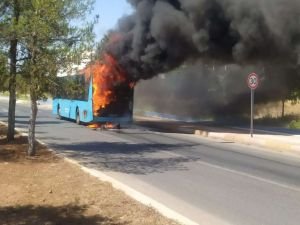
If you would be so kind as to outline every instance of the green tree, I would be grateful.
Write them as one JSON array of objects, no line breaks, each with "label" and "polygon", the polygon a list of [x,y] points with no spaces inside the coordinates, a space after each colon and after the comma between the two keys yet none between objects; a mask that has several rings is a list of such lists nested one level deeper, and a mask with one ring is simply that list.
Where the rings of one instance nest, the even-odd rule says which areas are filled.
[{"label": "green tree", "polygon": [[14,139],[15,119],[16,95],[16,80],[17,68],[18,46],[18,25],[21,9],[21,3],[24,0],[2,0],[0,3],[0,45],[2,50],[6,50],[9,58],[9,78],[8,82],[9,98],[8,123],[7,139],[10,141]]},{"label": "green tree", "polygon": [[87,22],[83,24],[78,20],[83,21],[92,9],[94,0],[65,0],[61,1],[55,0],[27,0],[24,10],[19,19],[20,44],[24,49],[25,60],[22,65],[22,73],[27,83],[30,95],[31,105],[31,113],[29,122],[28,143],[29,141],[28,155],[32,156],[36,154],[35,139],[35,126],[38,109],[37,104],[37,100],[44,97],[45,93],[49,92],[54,86],[59,85],[54,81],[57,81],[56,77],[58,72],[62,70],[66,70],[83,52],[91,48],[89,45],[93,40],[94,36],[92,32],[95,21]]}]

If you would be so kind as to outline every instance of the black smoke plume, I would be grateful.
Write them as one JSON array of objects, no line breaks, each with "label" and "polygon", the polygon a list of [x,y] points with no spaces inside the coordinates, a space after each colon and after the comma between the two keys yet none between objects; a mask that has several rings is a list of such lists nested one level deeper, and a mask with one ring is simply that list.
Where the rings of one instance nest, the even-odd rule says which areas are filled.
[{"label": "black smoke plume", "polygon": [[195,60],[212,61],[227,64],[235,63],[240,65],[262,63],[276,65],[276,64],[285,65],[290,68],[297,68],[300,63],[300,0],[295,0],[127,0],[134,7],[134,13],[121,19],[115,32],[120,37],[107,47],[107,51],[115,57],[123,68],[127,71],[130,80],[137,81],[141,79],[149,79],[156,75],[173,69],[183,64],[188,64]]},{"label": "black smoke plume", "polygon": [[300,0],[128,0],[134,10],[133,14],[120,19],[117,29],[112,32],[112,39],[107,46],[106,51],[115,57],[127,74],[129,82],[149,79],[160,74],[166,74],[164,79],[157,77],[151,81],[143,82],[136,87],[136,107],[141,108],[148,104],[146,108],[166,113],[171,113],[175,112],[183,116],[196,117],[200,115],[220,115],[229,114],[246,115],[249,111],[249,91],[245,79],[249,73],[254,72],[258,73],[261,79],[261,83],[256,93],[256,103],[264,103],[289,100],[292,93],[300,90]]},{"label": "black smoke plume", "polygon": [[[266,114],[273,115],[274,110],[266,108],[267,103],[275,103],[270,105],[277,105],[288,92],[287,87],[291,87],[295,83],[296,77],[300,75],[296,69],[277,66],[255,65],[249,66],[233,64],[229,64],[222,66],[204,64],[200,61],[191,65],[181,67],[166,74],[162,74],[150,80],[140,82],[135,89],[135,109],[137,113],[150,112],[157,112],[175,115],[183,120],[190,119],[229,117],[245,117],[249,116],[250,110],[250,91],[247,85],[245,77],[253,71],[257,71],[260,75],[261,79],[259,88],[255,92],[255,104],[262,107],[255,107],[258,114],[262,109]],[[277,116],[281,114],[279,106]],[[294,85],[300,87],[299,83]]]}]

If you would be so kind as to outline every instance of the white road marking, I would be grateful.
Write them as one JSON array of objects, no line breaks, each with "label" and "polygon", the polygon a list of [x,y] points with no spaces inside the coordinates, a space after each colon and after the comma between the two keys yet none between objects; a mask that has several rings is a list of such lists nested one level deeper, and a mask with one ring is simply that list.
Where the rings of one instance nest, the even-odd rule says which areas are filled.
[{"label": "white road marking", "polygon": [[151,207],[155,209],[160,213],[166,217],[174,220],[181,224],[186,225],[229,225],[229,223],[218,218],[217,217],[199,209],[198,210],[199,215],[201,215],[203,222],[198,222],[194,221],[172,209],[160,202],[160,201],[150,197],[150,196],[144,194],[124,183],[119,181],[118,179],[103,172],[102,171],[93,169],[83,166],[75,160],[66,157],[65,160],[80,167],[83,171],[105,182],[111,183],[113,187],[124,192],[127,195],[134,199],[143,204]]},{"label": "white road marking", "polygon": [[[216,165],[211,164],[206,162],[200,161],[199,160],[195,162],[202,165],[208,166],[212,168],[221,170],[234,174],[241,176],[247,177],[255,180],[270,184],[275,185],[282,188],[288,189],[294,191],[300,192],[300,188],[291,186],[284,184],[272,181],[267,179],[252,175],[242,172],[231,169]],[[182,155],[172,152],[171,152],[165,150],[160,151],[163,152],[169,155],[176,156],[174,157],[188,158],[183,155]],[[128,142],[128,140],[118,137],[117,138],[119,139]],[[159,135],[157,134],[162,135],[158,132],[151,132],[153,133]],[[137,144],[139,143],[130,142],[133,144]],[[108,136],[115,137],[112,135],[106,135]]]},{"label": "white road marking", "polygon": [[[211,164],[206,162],[200,161],[196,161],[196,163],[207,166],[217,169],[226,171],[227,172],[232,173],[237,175],[247,177],[256,180],[266,183],[278,186],[282,188],[289,189],[293,191],[295,191],[300,192],[300,188],[287,185],[276,182],[266,179],[256,176],[245,173],[227,168],[220,166]],[[182,155],[167,151],[164,150],[163,152],[164,152],[167,154],[178,157],[182,157],[187,158]]]}]

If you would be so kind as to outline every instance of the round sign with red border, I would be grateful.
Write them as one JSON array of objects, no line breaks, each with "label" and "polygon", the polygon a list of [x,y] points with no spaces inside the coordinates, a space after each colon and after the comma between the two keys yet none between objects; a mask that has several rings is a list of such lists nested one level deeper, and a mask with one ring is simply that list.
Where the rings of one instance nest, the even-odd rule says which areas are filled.
[{"label": "round sign with red border", "polygon": [[257,74],[256,73],[252,73],[248,75],[247,82],[249,88],[253,90],[254,90],[258,87],[259,83],[259,78]]}]

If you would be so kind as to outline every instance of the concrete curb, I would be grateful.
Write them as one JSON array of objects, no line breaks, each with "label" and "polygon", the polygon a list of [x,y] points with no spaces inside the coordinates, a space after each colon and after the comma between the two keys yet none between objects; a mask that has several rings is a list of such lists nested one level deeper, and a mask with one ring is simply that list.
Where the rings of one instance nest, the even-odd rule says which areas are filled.
[{"label": "concrete curb", "polygon": [[256,135],[252,138],[247,134],[238,134],[227,132],[216,132],[204,130],[195,130],[195,135],[199,136],[212,138],[216,139],[220,139],[225,141],[229,141],[248,145],[254,145],[256,146],[268,148],[268,149],[283,152],[281,151],[296,153],[300,154],[300,145],[299,145],[292,143],[287,142],[282,140],[268,137],[260,137]]},{"label": "concrete curb", "polygon": [[75,160],[65,157],[65,160],[70,163],[76,165],[82,169],[82,170],[88,174],[97,178],[102,181],[111,183],[114,188],[120,190],[135,200],[145,205],[153,208],[159,212],[161,214],[166,217],[170,219],[172,219],[181,224],[188,225],[199,225],[199,224],[191,220],[176,212],[157,201],[139,192],[119,181],[109,176],[104,173],[97,170],[88,168],[83,166]]},{"label": "concrete curb", "polygon": [[[84,172],[102,181],[111,183],[114,188],[123,192],[135,200],[145,205],[154,209],[162,215],[179,223],[183,225],[198,225],[200,224],[193,221],[171,209],[159,202],[137,191],[125,184],[113,178],[98,170],[93,169],[83,166],[77,161],[67,157],[64,155],[59,153],[55,150],[51,148],[44,142],[38,139],[35,140],[42,145],[47,147],[48,150],[54,153],[61,158],[67,162],[77,166]],[[16,128],[15,130],[20,133],[21,136],[27,136],[27,133],[24,132],[25,129],[20,129]],[[0,124],[7,126],[7,123],[0,121]]]}]

